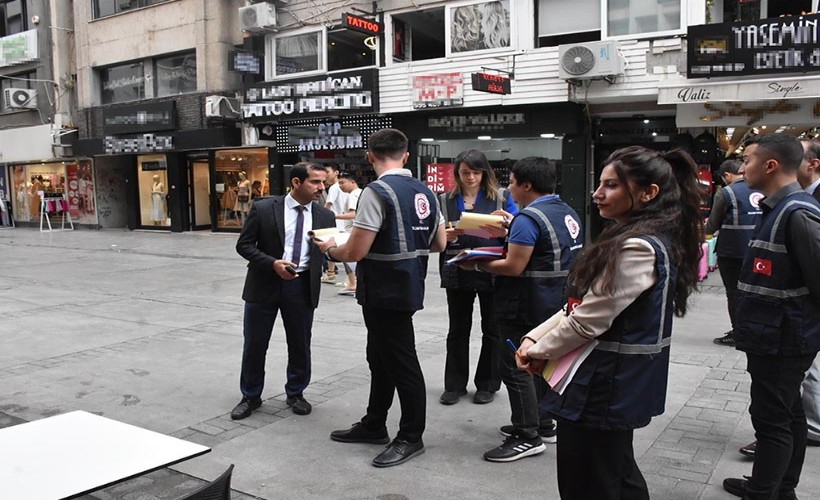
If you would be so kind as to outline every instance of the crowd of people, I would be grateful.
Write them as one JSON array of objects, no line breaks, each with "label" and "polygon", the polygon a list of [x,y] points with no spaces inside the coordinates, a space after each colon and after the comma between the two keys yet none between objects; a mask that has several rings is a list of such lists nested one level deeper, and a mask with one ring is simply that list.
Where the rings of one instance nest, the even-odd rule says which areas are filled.
[{"label": "crowd of people", "polygon": [[[319,299],[324,260],[344,265],[367,331],[366,359],[371,373],[369,400],[362,419],[329,435],[334,442],[388,445],[372,460],[375,467],[397,466],[425,452],[426,386],[415,348],[413,314],[422,308],[429,253],[440,252],[441,286],[446,289],[449,323],[441,405],[455,405],[467,393],[470,376],[469,340],[476,297],[480,306],[481,348],[474,376],[474,404],[490,404],[503,383],[509,395],[510,424],[500,427],[505,441],[483,454],[489,462],[509,462],[542,453],[550,442],[556,443],[558,487],[562,499],[648,499],[650,494],[633,452],[633,433],[664,412],[674,317],[686,315],[697,281],[705,233],[718,232],[717,259],[726,290],[732,329],[714,342],[737,347],[746,354],[751,382],[751,414],[756,440],[751,477],[723,481],[726,491],[747,499],[794,498],[807,444],[819,440],[816,354],[820,346],[820,272],[814,262],[820,253],[820,144],[773,133],[748,142],[741,160],[724,163],[719,170],[726,185],[716,197],[713,212],[705,227],[700,211],[703,197],[694,160],[683,151],[660,152],[636,146],[616,150],[605,160],[592,198],[601,216],[611,222],[593,242],[586,242],[580,216],[556,194],[556,167],[544,158],[526,157],[512,165],[508,189],[501,188],[483,152],[468,150],[454,158],[455,189],[437,197],[407,169],[408,139],[401,131],[386,128],[369,136],[367,157],[379,178],[361,190],[353,175],[305,162],[290,170],[291,192],[253,203],[237,243],[237,251],[249,261],[245,289],[244,345],[240,383],[242,398],[230,415],[235,419],[248,418],[262,402],[265,357],[275,317],[281,311],[288,347],[286,402],[300,416],[313,410],[302,394],[310,381],[310,343],[313,314]],[[587,346],[592,348],[562,391],[553,390],[543,376],[550,363]],[[467,213],[501,216],[503,224],[484,224],[480,236],[454,226]],[[444,262],[467,248],[503,246],[499,259]],[[350,234],[344,244],[307,238],[308,231],[338,225]],[[385,422],[395,393],[399,396],[401,419],[392,441]],[[319,203],[330,176],[332,186],[325,201]]]}]

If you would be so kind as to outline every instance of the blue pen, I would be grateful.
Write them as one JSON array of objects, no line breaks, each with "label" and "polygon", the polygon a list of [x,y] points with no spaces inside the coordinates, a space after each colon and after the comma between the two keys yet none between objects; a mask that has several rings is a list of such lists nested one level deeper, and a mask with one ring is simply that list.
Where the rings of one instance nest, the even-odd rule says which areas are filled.
[{"label": "blue pen", "polygon": [[515,352],[517,352],[518,349],[515,344],[511,339],[507,338],[506,340],[506,344]]}]

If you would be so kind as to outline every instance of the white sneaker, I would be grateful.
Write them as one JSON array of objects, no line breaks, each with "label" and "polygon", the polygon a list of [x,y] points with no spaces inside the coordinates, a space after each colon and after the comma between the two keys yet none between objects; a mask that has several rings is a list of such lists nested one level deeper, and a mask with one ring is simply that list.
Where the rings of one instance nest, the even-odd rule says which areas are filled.
[{"label": "white sneaker", "polygon": [[356,292],[356,290],[354,289],[344,288],[336,293],[339,295],[346,295],[355,296]]},{"label": "white sneaker", "polygon": [[329,275],[325,274],[321,277],[320,281],[323,283],[327,283],[331,284],[336,282],[336,276],[334,275]]},{"label": "white sneaker", "polygon": [[341,288],[347,288],[348,286],[348,281],[345,281],[341,283],[336,283],[335,286]]}]

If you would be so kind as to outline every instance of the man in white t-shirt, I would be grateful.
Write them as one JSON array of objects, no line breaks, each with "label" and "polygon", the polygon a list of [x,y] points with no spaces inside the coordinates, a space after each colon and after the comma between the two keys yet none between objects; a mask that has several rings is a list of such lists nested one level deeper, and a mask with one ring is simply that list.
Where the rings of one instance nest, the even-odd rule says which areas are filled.
[{"label": "man in white t-shirt", "polygon": [[[347,194],[341,190],[338,182],[339,168],[337,164],[325,164],[327,175],[325,186],[327,193],[325,208],[330,209],[337,216],[346,212],[347,208]],[[336,274],[335,263],[331,262],[327,262],[327,273],[320,279],[324,283],[334,283],[336,279]],[[337,229],[344,230],[344,221],[337,220]]]},{"label": "man in white t-shirt", "polygon": [[[344,226],[346,232],[350,232],[353,226],[353,222],[355,218],[356,210],[362,190],[359,186],[355,175],[350,172],[340,172],[338,175],[338,182],[337,184],[347,197],[346,211],[342,214],[336,215],[337,225],[340,221]],[[356,286],[356,274],[355,276],[356,262],[349,263],[345,262],[344,265],[347,276],[347,285],[342,288],[338,293],[341,295],[348,295],[355,296]]]}]

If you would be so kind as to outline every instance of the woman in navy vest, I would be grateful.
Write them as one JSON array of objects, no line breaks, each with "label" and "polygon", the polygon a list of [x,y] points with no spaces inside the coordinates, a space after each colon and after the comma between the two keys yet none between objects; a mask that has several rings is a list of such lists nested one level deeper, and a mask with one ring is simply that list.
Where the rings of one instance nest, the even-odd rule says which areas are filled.
[{"label": "woman in navy vest", "polygon": [[652,417],[663,413],[668,379],[669,348],[673,314],[684,316],[688,297],[696,285],[703,225],[699,213],[701,191],[697,183],[696,166],[687,154],[676,150],[665,154],[635,146],[615,151],[604,163],[599,186],[593,196],[602,217],[616,222],[602,232],[597,242],[580,254],[569,277],[567,308],[527,334],[517,352],[519,364],[530,373],[540,375],[547,361],[559,358],[582,346],[594,347],[561,395],[550,390],[540,405],[558,419],[557,461],[559,492],[563,500],[649,499],[646,483],[635,461],[633,451],[633,430],[648,425]]},{"label": "woman in navy vest", "polygon": [[490,274],[461,269],[457,266],[444,265],[445,260],[465,249],[488,246],[503,246],[503,239],[478,237],[463,234],[462,230],[452,228],[464,212],[488,214],[500,209],[515,215],[518,211],[509,193],[499,188],[495,175],[485,155],[477,150],[468,150],[459,154],[454,161],[456,185],[452,192],[439,195],[447,229],[446,233],[448,243],[444,258],[439,258],[440,266],[441,286],[446,289],[449,318],[445,372],[445,389],[440,399],[441,404],[450,405],[457,403],[461,396],[465,395],[469,376],[469,338],[472,326],[473,306],[478,295],[481,315],[482,344],[474,379],[476,390],[473,401],[478,404],[490,403],[494,398],[494,394],[500,387],[499,342],[495,339],[493,323],[493,278]]}]

